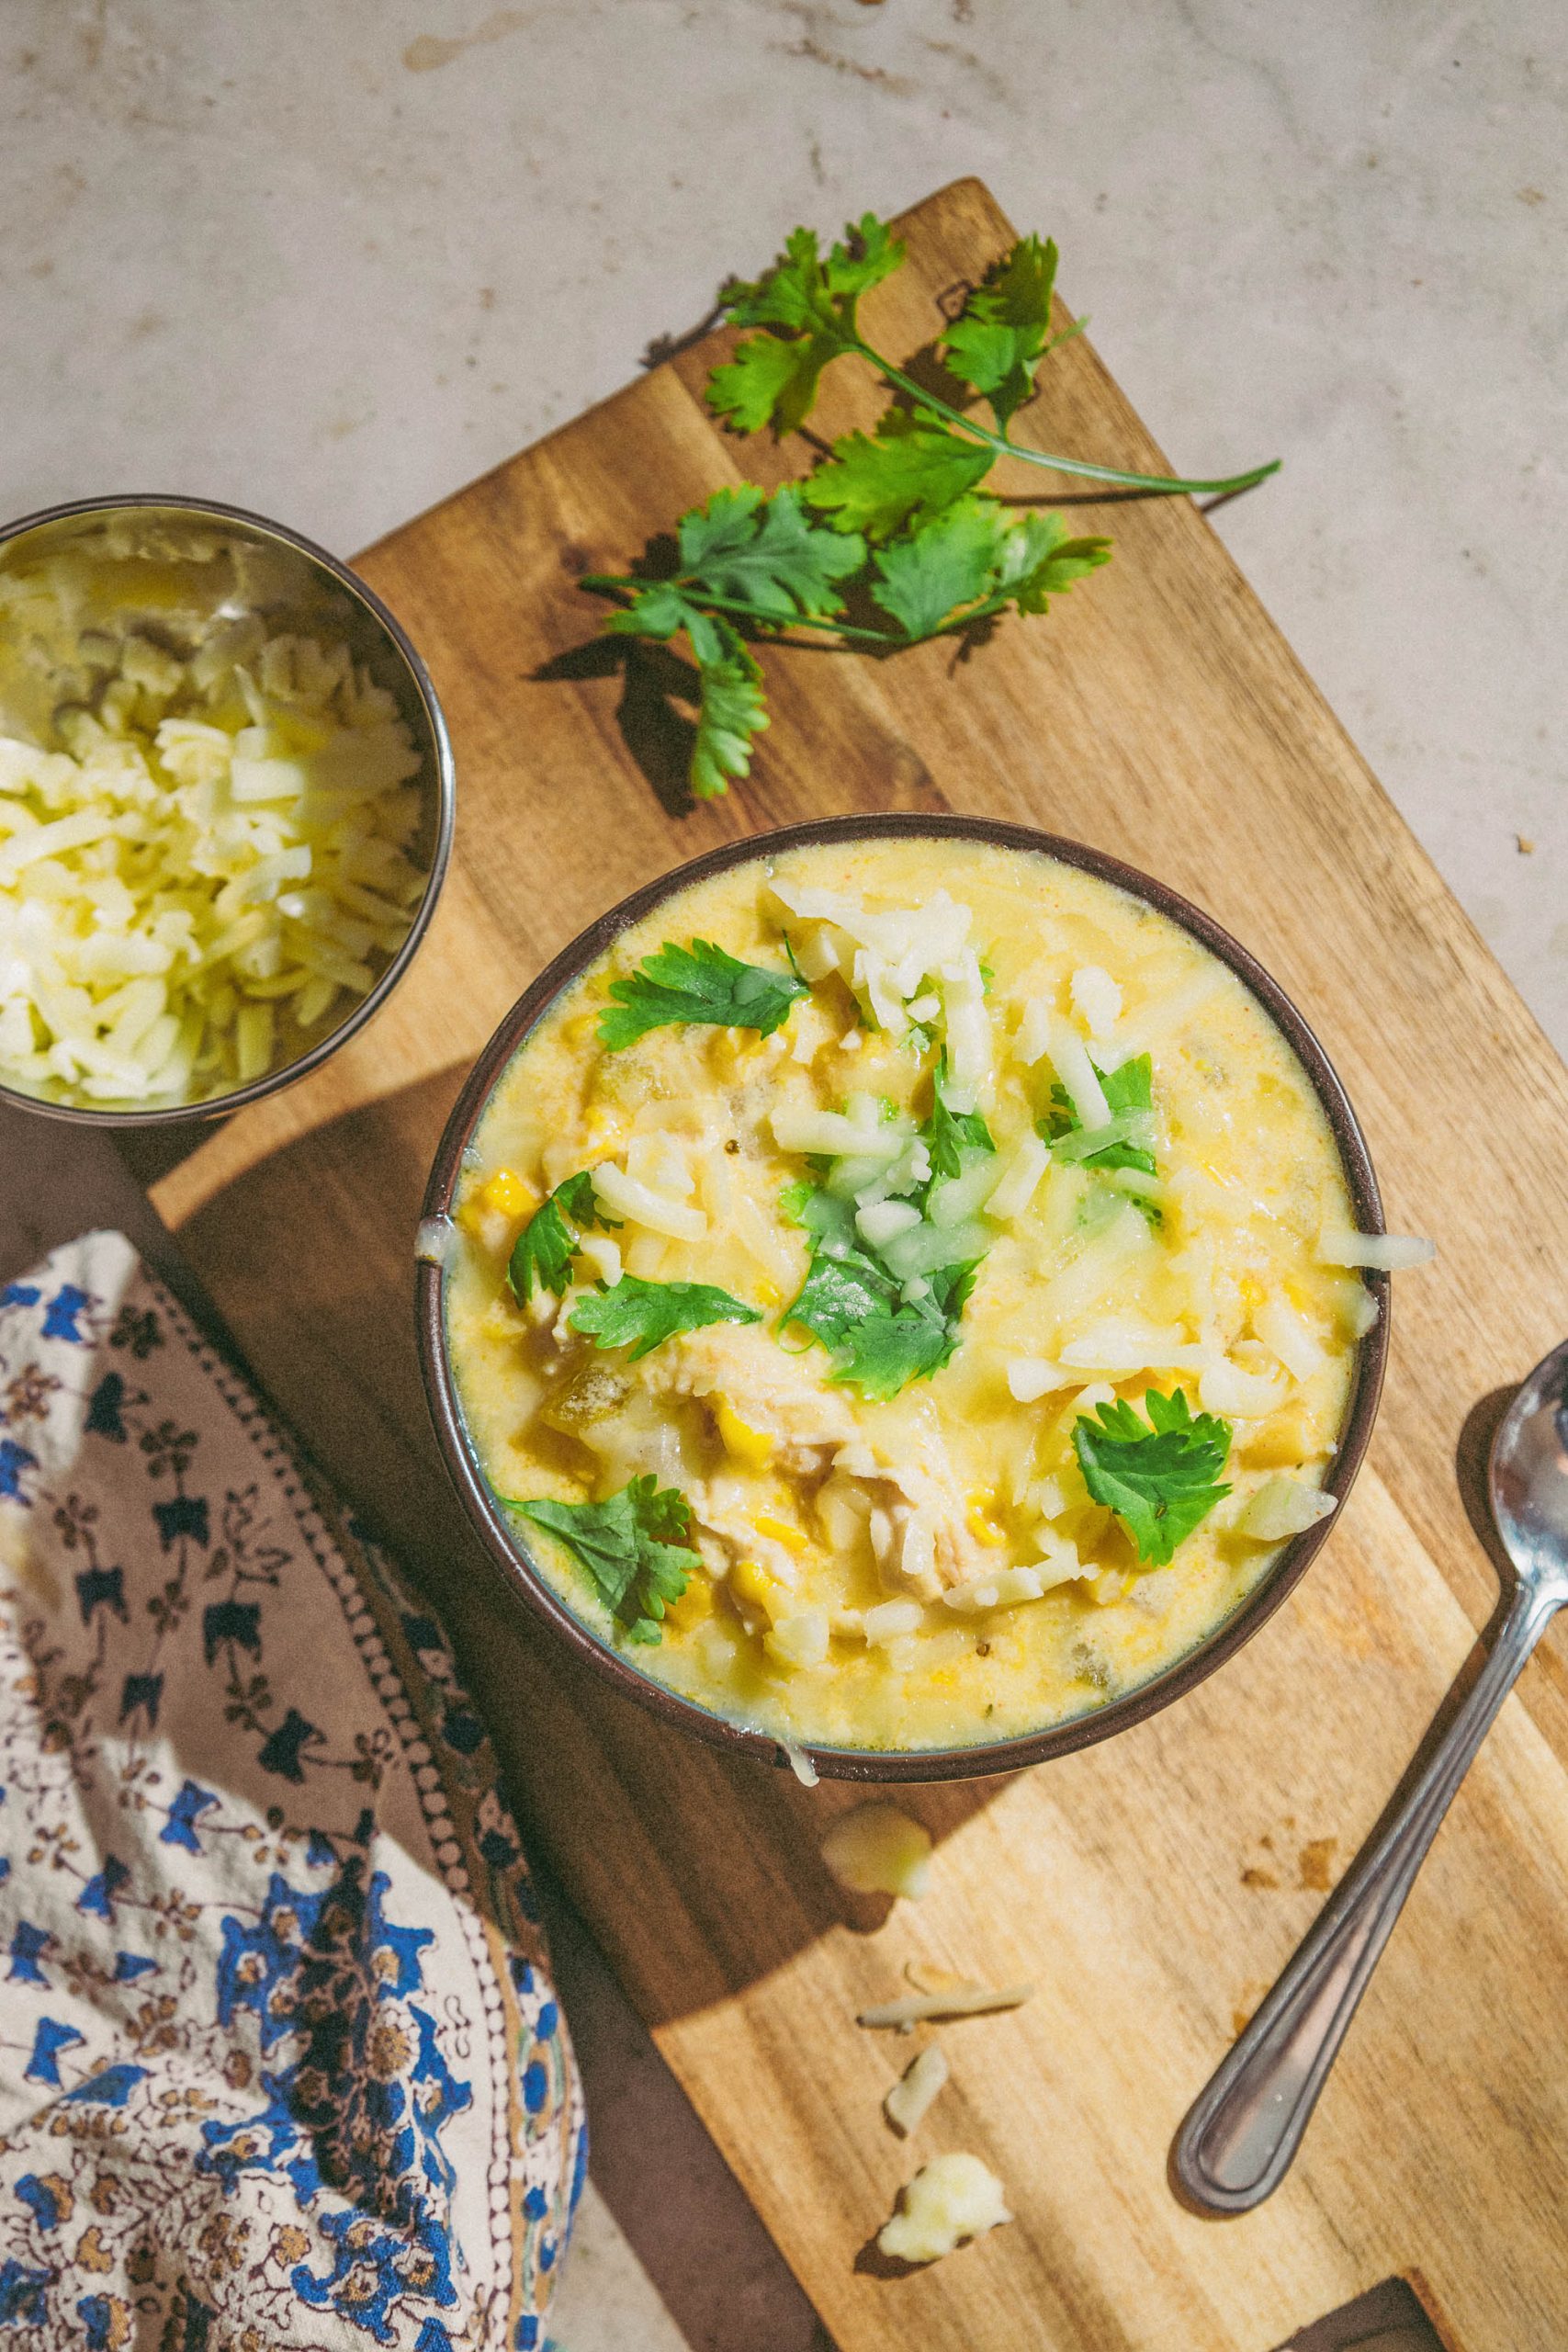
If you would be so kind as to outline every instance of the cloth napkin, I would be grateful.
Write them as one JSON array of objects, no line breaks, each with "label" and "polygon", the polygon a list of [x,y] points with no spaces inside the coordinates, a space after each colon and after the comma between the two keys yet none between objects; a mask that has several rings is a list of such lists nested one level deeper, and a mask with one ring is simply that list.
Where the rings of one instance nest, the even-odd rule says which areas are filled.
[{"label": "cloth napkin", "polygon": [[375,1544],[323,1493],[244,1383],[217,1357],[119,1234],[98,1232],[65,1247],[0,1298],[0,2347],[190,2352],[543,2346],[545,2308],[586,2164],[581,2097],[522,1852],[484,1727],[465,1699],[442,1631]]}]

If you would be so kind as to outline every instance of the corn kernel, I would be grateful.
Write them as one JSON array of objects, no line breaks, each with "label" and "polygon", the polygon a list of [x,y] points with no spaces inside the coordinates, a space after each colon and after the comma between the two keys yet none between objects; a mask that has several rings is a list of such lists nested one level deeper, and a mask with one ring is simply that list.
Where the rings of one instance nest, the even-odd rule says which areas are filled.
[{"label": "corn kernel", "polygon": [[688,1630],[711,1616],[714,1606],[713,1586],[707,1577],[701,1574],[694,1574],[689,1577],[685,1590],[678,1600],[666,1608],[664,1623],[678,1631]]},{"label": "corn kernel", "polygon": [[480,1198],[485,1207],[508,1216],[520,1216],[531,1213],[536,1204],[536,1197],[532,1190],[513,1170],[502,1167],[494,1171],[481,1189]]},{"label": "corn kernel", "polygon": [[981,1544],[995,1547],[1006,1544],[1007,1536],[992,1516],[996,1500],[995,1489],[991,1488],[978,1488],[971,1491],[967,1498],[966,1524],[970,1532]]},{"label": "corn kernel", "polygon": [[784,1295],[781,1289],[768,1278],[762,1276],[755,1284],[758,1299],[765,1308],[773,1309],[784,1306]]},{"label": "corn kernel", "polygon": [[728,1452],[736,1458],[755,1467],[765,1467],[774,1452],[776,1441],[771,1433],[752,1427],[742,1419],[727,1399],[721,1397],[716,1401],[715,1415],[718,1434]]},{"label": "corn kernel", "polygon": [[1320,1449],[1310,1432],[1304,1414],[1298,1408],[1275,1415],[1259,1426],[1240,1449],[1242,1460],[1247,1464],[1269,1468],[1297,1467]]},{"label": "corn kernel", "polygon": [[752,1522],[758,1533],[777,1543],[792,1553],[799,1554],[808,1549],[808,1538],[797,1525],[768,1514],[756,1514]]},{"label": "corn kernel", "polygon": [[563,1026],[564,1040],[575,1048],[586,1045],[594,1038],[599,1015],[595,1010],[579,1014]]},{"label": "corn kernel", "polygon": [[729,1579],[732,1588],[741,1598],[764,1612],[772,1623],[793,1607],[793,1596],[754,1560],[743,1560],[738,1564]]}]

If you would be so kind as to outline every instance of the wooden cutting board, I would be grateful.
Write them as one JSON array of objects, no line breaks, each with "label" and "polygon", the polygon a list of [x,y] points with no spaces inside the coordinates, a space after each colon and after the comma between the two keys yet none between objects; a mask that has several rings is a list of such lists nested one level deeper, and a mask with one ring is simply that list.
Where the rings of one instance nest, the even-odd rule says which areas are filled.
[{"label": "wooden cutting board", "polygon": [[[1455,1462],[1473,1478],[1487,1399],[1568,1331],[1568,1077],[1194,506],[1185,502],[1074,503],[1080,526],[1114,532],[1116,561],[1038,622],[1011,622],[973,660],[937,643],[881,664],[800,651],[766,657],[774,717],[750,785],[715,806],[671,812],[637,763],[660,754],[616,675],[579,654],[600,614],[573,577],[624,560],[719,483],[787,470],[780,453],[716,432],[700,400],[713,337],[381,543],[360,566],[423,648],[449,716],[460,779],[457,856],[435,923],[410,977],[370,1030],[310,1079],[209,1136],[152,1193],[260,1377],[342,1487],[424,1573],[455,1624],[533,1828],[844,2352],[931,2345],[974,2352],[1260,2352],[1392,2272],[1424,2271],[1463,2352],[1558,2352],[1568,2336],[1568,2071],[1557,1989],[1568,1984],[1568,1676],[1551,1642],[1505,1713],[1419,1883],[1288,2185],[1254,2217],[1207,2224],[1178,2209],[1165,2182],[1168,2144],[1187,2105],[1374,1821],[1495,1603],[1496,1577],[1466,1517]],[[1393,1366],[1377,1440],[1342,1525],[1285,1611],[1200,1692],[1120,1739],[1010,1781],[910,1794],[941,1842],[932,1893],[874,1932],[845,1913],[816,1856],[824,1821],[852,1796],[687,1745],[569,1667],[491,1587],[438,1466],[414,1367],[410,1299],[416,1208],[438,1131],[475,1050],[538,967],[593,914],[649,876],[725,838],[823,813],[892,807],[983,811],[1077,835],[1167,877],[1256,948],[1317,1025],[1364,1118],[1394,1226],[1436,1235],[1439,1263],[1400,1283]],[[955,2081],[908,2150],[887,2133],[878,2100],[909,2050],[852,2024],[916,1956],[1040,1990],[1017,2014],[945,2030]],[[914,2164],[950,2146],[980,2153],[1008,2184],[1014,2224],[924,2274],[887,2278],[866,2246]],[[874,340],[903,355],[931,340],[942,299],[980,272],[1013,234],[983,187],[960,182],[908,215],[909,267],[867,302]],[[1166,461],[1082,338],[1054,357],[1022,433],[1112,463],[1163,469]],[[829,379],[823,429],[871,421],[876,397],[845,368]]]}]

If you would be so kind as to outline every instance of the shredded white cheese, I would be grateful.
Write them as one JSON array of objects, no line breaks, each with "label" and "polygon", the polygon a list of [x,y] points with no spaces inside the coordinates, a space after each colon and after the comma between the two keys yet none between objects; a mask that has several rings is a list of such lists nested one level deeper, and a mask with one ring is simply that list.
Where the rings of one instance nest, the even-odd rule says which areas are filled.
[{"label": "shredded white cheese", "polygon": [[692,1242],[702,1239],[708,1229],[705,1213],[651,1189],[608,1161],[597,1165],[591,1170],[594,1194],[617,1218],[674,1239]]},{"label": "shredded white cheese", "polygon": [[1268,1479],[1249,1499],[1235,1522],[1238,1532],[1263,1543],[1276,1543],[1303,1532],[1335,1512],[1337,1498],[1281,1473]]},{"label": "shredded white cheese", "polygon": [[1323,1368],[1328,1359],[1325,1348],[1298,1312],[1280,1295],[1274,1293],[1254,1310],[1252,1321],[1257,1335],[1295,1379],[1304,1381]]},{"label": "shredded white cheese", "polygon": [[960,1613],[974,1614],[1041,1598],[1048,1591],[1087,1574],[1074,1546],[1064,1542],[1051,1546],[1037,1562],[1001,1568],[989,1575],[948,1588],[942,1596],[943,1605]]},{"label": "shredded white cheese", "polygon": [[1437,1254],[1435,1242],[1422,1237],[1387,1233],[1380,1235],[1360,1234],[1349,1228],[1328,1227],[1321,1235],[1317,1248],[1319,1261],[1332,1265],[1387,1272],[1404,1271],[1434,1260]]},{"label": "shredded white cheese", "polygon": [[796,1780],[806,1788],[816,1788],[819,1783],[820,1776],[811,1759],[805,1750],[789,1743],[782,1743],[782,1752]]},{"label": "shredded white cheese", "polygon": [[1199,1399],[1204,1410],[1231,1419],[1258,1419],[1273,1411],[1284,1401],[1289,1390],[1289,1382],[1267,1372],[1251,1372],[1218,1356],[1203,1366],[1199,1379]]},{"label": "shredded white cheese", "polygon": [[1073,1385],[1078,1374],[1043,1359],[1017,1357],[1008,1360],[1006,1374],[1010,1393],[1020,1403],[1031,1403],[1053,1390]]},{"label": "shredded white cheese", "polygon": [[1068,989],[1073,1009],[1096,1040],[1108,1036],[1120,1017],[1122,1005],[1122,990],[1111,976],[1100,966],[1085,966],[1073,972]]},{"label": "shredded white cheese", "polygon": [[1050,1160],[1049,1146],[1031,1128],[1020,1138],[985,1204],[987,1215],[1003,1223],[1021,1216],[1028,1209]]}]

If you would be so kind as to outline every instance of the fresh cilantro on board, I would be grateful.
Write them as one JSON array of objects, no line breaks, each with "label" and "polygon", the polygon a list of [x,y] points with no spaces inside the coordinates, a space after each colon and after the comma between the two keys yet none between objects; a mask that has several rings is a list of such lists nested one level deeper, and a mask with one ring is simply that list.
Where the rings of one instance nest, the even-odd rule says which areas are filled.
[{"label": "fresh cilantro on board", "polygon": [[589,1171],[580,1171],[556,1187],[519,1234],[508,1262],[508,1281],[518,1304],[527,1306],[536,1288],[561,1295],[569,1285],[570,1269],[581,1231],[594,1227],[618,1231],[619,1222],[606,1216],[597,1203]]},{"label": "fresh cilantro on board", "polygon": [[711,942],[695,939],[684,947],[668,942],[641,963],[631,978],[610,984],[611,1003],[600,1012],[598,1040],[607,1050],[619,1051],[655,1028],[677,1023],[745,1027],[767,1037],[784,1022],[795,1002],[810,992],[803,979],[741,961]]},{"label": "fresh cilantro on board", "polygon": [[1078,320],[1054,338],[1048,334],[1058,254],[1054,242],[1030,235],[1021,240],[973,292],[943,339],[942,355],[948,372],[987,398],[999,431],[1005,432],[1011,416],[1033,395],[1035,371],[1050,349],[1081,329],[1088,322]]},{"label": "fresh cilantro on board", "polygon": [[830,514],[838,531],[861,533],[871,541],[885,541],[913,518],[921,522],[941,513],[978,484],[994,463],[994,455],[981,445],[964,440],[939,424],[894,407],[871,436],[858,431],[833,443],[831,455],[800,488],[809,505]]},{"label": "fresh cilantro on board", "polygon": [[708,404],[732,432],[796,433],[813,412],[824,369],[846,356],[871,369],[893,400],[875,428],[840,436],[805,477],[769,494],[750,484],[722,490],[679,519],[674,545],[653,542],[639,571],[583,575],[582,587],[618,600],[604,628],[613,636],[668,642],[683,633],[696,672],[690,697],[698,708],[687,777],[695,797],[715,797],[749,774],[753,741],[768,722],[761,671],[750,644],[807,631],[847,648],[893,650],[944,634],[977,633],[1010,610],[1032,615],[1110,557],[1108,539],[1071,537],[1060,514],[1024,511],[982,486],[999,459],[1156,494],[1237,492],[1276,470],[1273,463],[1228,479],[1199,481],[1134,473],[1033,448],[1010,437],[1010,420],[1033,395],[1039,366],[1082,322],[1050,332],[1057,250],[1032,234],[1019,241],[975,286],[939,339],[947,377],[988,401],[995,428],[895,364],[868,340],[860,324],[861,298],[900,267],[906,252],[886,223],[869,212],[825,251],[810,228],[795,229],[777,261],[755,281],[731,281],[719,298],[727,319],[749,332],[708,378]]},{"label": "fresh cilantro on board", "polygon": [[570,1329],[590,1337],[599,1349],[631,1346],[630,1362],[636,1362],[673,1335],[720,1322],[757,1323],[762,1316],[720,1287],[698,1283],[654,1281],[626,1274],[612,1286],[591,1293],[574,1306],[570,1319]]},{"label": "fresh cilantro on board", "polygon": [[726,628],[723,634],[733,642],[726,657],[702,666],[698,710],[689,771],[693,794],[699,798],[719,797],[728,791],[728,781],[750,774],[752,740],[771,724],[765,703],[760,665],[735,631]]},{"label": "fresh cilantro on board", "polygon": [[878,1402],[889,1399],[914,1379],[927,1377],[949,1362],[958,1344],[962,1314],[975,1280],[976,1262],[942,1267],[926,1276],[923,1295],[906,1299],[905,1287],[858,1235],[853,1204],[807,1185],[794,1185],[782,1195],[785,1213],[805,1227],[811,1240],[811,1259],[803,1288],[780,1319],[782,1328],[797,1323],[825,1345],[835,1361],[831,1378]]},{"label": "fresh cilantro on board", "polygon": [[1179,1389],[1168,1396],[1151,1388],[1143,1398],[1146,1420],[1125,1400],[1101,1405],[1096,1417],[1080,1416],[1073,1425],[1073,1443],[1088,1490],[1095,1501],[1111,1510],[1128,1530],[1141,1560],[1152,1566],[1168,1564],[1176,1548],[1232,1488],[1217,1482],[1227,1460],[1233,1431],[1228,1422],[1204,1412],[1194,1417],[1185,1393]]},{"label": "fresh cilantro on board", "polygon": [[634,1643],[657,1644],[662,1639],[660,1623],[668,1608],[682,1596],[690,1575],[700,1567],[699,1556],[683,1543],[690,1531],[690,1506],[677,1488],[659,1489],[654,1475],[638,1476],[603,1502],[572,1504],[545,1499],[507,1501],[505,1506],[564,1542],[588,1571],[604,1600]]}]

